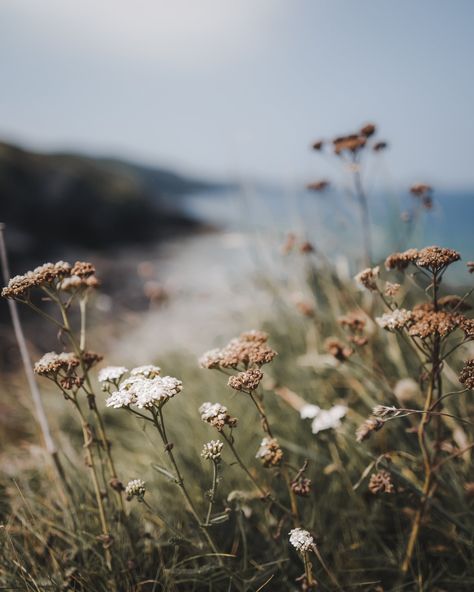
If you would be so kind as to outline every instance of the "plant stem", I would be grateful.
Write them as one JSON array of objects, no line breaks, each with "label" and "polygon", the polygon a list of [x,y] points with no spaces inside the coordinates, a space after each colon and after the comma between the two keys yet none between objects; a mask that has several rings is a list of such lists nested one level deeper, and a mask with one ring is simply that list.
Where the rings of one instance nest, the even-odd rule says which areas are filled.
[{"label": "plant stem", "polygon": [[206,518],[205,525],[207,528],[210,524],[210,520],[211,516],[217,488],[218,470],[218,462],[212,461],[213,469],[212,488],[211,486],[209,505]]},{"label": "plant stem", "polygon": [[189,494],[184,484],[184,480],[182,476],[172,451],[172,445],[169,441],[166,432],[162,407],[159,407],[158,412],[152,409],[153,421],[161,437],[167,453],[175,472],[176,482],[185,499],[189,509],[201,531],[206,539],[211,549],[218,559],[219,564],[223,565],[222,559],[209,533],[203,524],[200,518]]}]

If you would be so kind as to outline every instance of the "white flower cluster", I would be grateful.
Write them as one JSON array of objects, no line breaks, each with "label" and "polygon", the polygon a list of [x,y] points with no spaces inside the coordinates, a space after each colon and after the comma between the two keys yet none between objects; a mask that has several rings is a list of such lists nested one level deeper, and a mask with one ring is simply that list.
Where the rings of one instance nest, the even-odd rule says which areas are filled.
[{"label": "white flower cluster", "polygon": [[312,432],[316,434],[324,430],[340,427],[342,418],[347,414],[347,407],[343,405],[335,405],[327,410],[321,409],[318,405],[306,404],[300,410],[300,415],[302,419],[312,419]]},{"label": "white flower cluster", "polygon": [[310,550],[314,542],[313,538],[308,531],[300,528],[294,528],[289,533],[289,541],[297,551],[304,553]]},{"label": "white flower cluster", "polygon": [[201,415],[202,422],[203,421],[210,423],[216,420],[225,422],[225,421],[228,416],[228,412],[227,408],[219,403],[215,403],[205,402],[199,408],[199,412]]},{"label": "white flower cluster", "polygon": [[144,496],[146,491],[145,482],[140,479],[135,479],[130,481],[125,488],[125,495],[127,500],[130,501],[133,497],[137,497],[138,501],[143,501]]},{"label": "white flower cluster", "polygon": [[127,367],[115,366],[109,366],[100,370],[98,374],[98,380],[100,383],[111,382],[115,382],[121,379],[128,371]]},{"label": "white flower cluster", "polygon": [[115,408],[128,407],[133,405],[139,408],[147,408],[157,405],[161,405],[182,391],[182,382],[176,378],[169,376],[162,377],[159,375],[160,369],[156,366],[143,366],[132,369],[129,377],[122,381],[115,392],[112,392],[106,400],[106,406]]},{"label": "white flower cluster", "polygon": [[395,309],[393,312],[383,314],[382,317],[378,317],[375,319],[377,323],[380,327],[389,331],[394,331],[406,327],[412,320],[412,312],[408,310],[404,309]]},{"label": "white flower cluster", "polygon": [[201,457],[208,460],[216,461],[220,460],[223,447],[223,442],[216,440],[212,440],[205,444],[204,443],[203,449],[201,453]]}]

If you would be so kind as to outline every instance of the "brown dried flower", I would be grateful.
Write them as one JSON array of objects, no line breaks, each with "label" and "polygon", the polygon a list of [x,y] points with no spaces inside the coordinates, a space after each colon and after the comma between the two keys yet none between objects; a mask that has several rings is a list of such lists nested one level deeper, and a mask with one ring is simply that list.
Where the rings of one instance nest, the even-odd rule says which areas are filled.
[{"label": "brown dried flower", "polygon": [[200,366],[207,368],[237,368],[240,364],[246,368],[250,366],[258,366],[271,362],[277,354],[272,348],[267,345],[268,335],[261,331],[250,331],[241,334],[239,338],[232,339],[224,348],[212,350],[203,355],[200,359]]},{"label": "brown dried flower", "polygon": [[301,243],[299,249],[302,254],[306,254],[314,252],[315,250],[314,246],[308,241],[305,241]]},{"label": "brown dried flower", "polygon": [[95,267],[89,262],[80,261],[76,261],[70,272],[72,276],[77,276],[81,278],[86,278],[95,275],[96,271]]},{"label": "brown dried flower", "polygon": [[356,439],[359,443],[366,440],[371,436],[373,432],[378,431],[384,426],[384,421],[380,419],[371,417],[366,420],[356,431]]},{"label": "brown dried flower", "polygon": [[394,492],[394,486],[391,480],[391,474],[385,470],[381,470],[376,473],[372,474],[369,483],[368,487],[372,494],[382,493],[380,492],[390,494]]},{"label": "brown dried flower", "polygon": [[474,391],[474,357],[465,362],[459,376],[459,381],[467,388]]},{"label": "brown dried flower", "polygon": [[391,270],[396,269],[401,271],[407,268],[411,263],[415,262],[418,256],[418,250],[412,248],[400,253],[399,251],[388,256],[385,262],[385,266],[387,270]]},{"label": "brown dried flower", "polygon": [[257,389],[263,377],[263,372],[258,369],[250,369],[246,371],[238,373],[236,376],[231,376],[228,381],[228,385],[235,390],[240,391],[246,392],[253,391]]},{"label": "brown dried flower", "polygon": [[470,340],[474,339],[474,319],[467,318],[463,316],[460,316],[459,321],[459,325],[460,329],[464,332],[465,336],[466,339]]},{"label": "brown dried flower", "polygon": [[356,281],[361,284],[367,289],[371,291],[377,291],[377,285],[376,281],[379,276],[379,267],[377,266],[372,268],[367,268],[358,273],[355,277]]},{"label": "brown dried flower", "polygon": [[205,402],[200,406],[199,411],[202,421],[208,423],[219,431],[221,431],[226,425],[234,429],[237,425],[238,421],[235,417],[231,417],[228,412],[227,408],[219,403],[215,403]]},{"label": "brown dried flower", "polygon": [[433,190],[431,186],[427,184],[422,183],[419,183],[415,184],[410,187],[410,191],[414,196],[421,197],[425,195],[430,194]]},{"label": "brown dried flower", "polygon": [[342,362],[346,361],[354,352],[352,348],[346,345],[336,338],[328,338],[325,343],[325,347],[326,351],[333,356],[338,360]]},{"label": "brown dried flower", "polygon": [[319,141],[315,141],[312,146],[313,150],[319,151],[323,148],[324,144],[324,141],[322,140],[317,140]]},{"label": "brown dried flower", "polygon": [[60,279],[64,278],[70,274],[70,265],[62,260],[56,263],[47,263],[40,266],[31,271],[29,271],[23,275],[18,275],[10,279],[7,287],[3,288],[2,292],[2,296],[8,298],[22,298],[26,296],[32,288],[42,286],[50,285]]},{"label": "brown dried flower", "polygon": [[364,314],[358,311],[352,311],[346,315],[339,318],[338,321],[341,326],[353,332],[362,332],[366,325],[366,318]]},{"label": "brown dried flower", "polygon": [[461,316],[457,314],[445,311],[428,311],[418,308],[412,312],[412,323],[408,331],[410,335],[424,339],[436,334],[443,337],[449,334],[459,326]]},{"label": "brown dried flower", "polygon": [[310,183],[307,185],[307,189],[313,191],[317,192],[321,192],[327,189],[330,185],[329,181],[325,180],[321,180],[314,182]]},{"label": "brown dried flower", "polygon": [[378,152],[385,150],[388,146],[388,143],[385,141],[378,141],[380,142],[376,142],[373,146],[373,151]]},{"label": "brown dried flower", "polygon": [[291,489],[295,495],[302,497],[308,497],[311,492],[312,483],[310,479],[304,477],[300,477],[291,482]]},{"label": "brown dried flower", "polygon": [[360,131],[361,135],[367,137],[367,138],[375,134],[376,130],[376,126],[372,123],[368,123],[362,127]]},{"label": "brown dried flower", "polygon": [[43,355],[41,359],[34,364],[34,370],[38,375],[50,377],[54,377],[62,370],[69,372],[80,365],[80,360],[73,352],[63,352],[59,354],[55,352],[50,352]]},{"label": "brown dried flower", "polygon": [[436,273],[445,268],[453,262],[460,260],[461,256],[457,251],[450,249],[434,246],[426,247],[420,250],[416,259],[416,264],[420,267],[428,269],[433,273]]},{"label": "brown dried flower", "polygon": [[387,281],[385,284],[384,293],[385,295],[389,297],[393,297],[397,295],[401,287],[399,283],[392,283]]},{"label": "brown dried flower", "polygon": [[269,467],[281,465],[280,464],[283,458],[283,452],[279,445],[278,441],[274,438],[268,437],[264,437],[262,441],[259,449],[256,455],[256,458],[260,459],[264,467]]}]

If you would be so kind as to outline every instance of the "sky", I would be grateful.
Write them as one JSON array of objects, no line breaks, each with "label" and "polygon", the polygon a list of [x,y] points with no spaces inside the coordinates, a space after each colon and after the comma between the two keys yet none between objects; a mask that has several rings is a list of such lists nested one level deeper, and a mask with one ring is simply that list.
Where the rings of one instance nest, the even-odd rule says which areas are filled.
[{"label": "sky", "polygon": [[324,170],[319,158],[308,149],[313,140],[350,132],[369,120],[379,125],[380,136],[391,144],[385,157],[391,175],[401,184],[422,181],[449,188],[474,187],[474,79],[472,68],[474,53],[474,4],[473,0],[141,0],[83,0],[74,3],[61,0],[2,0],[0,4],[0,138],[40,150],[65,149],[128,157],[148,163],[215,177],[246,177],[285,181],[310,180]]}]

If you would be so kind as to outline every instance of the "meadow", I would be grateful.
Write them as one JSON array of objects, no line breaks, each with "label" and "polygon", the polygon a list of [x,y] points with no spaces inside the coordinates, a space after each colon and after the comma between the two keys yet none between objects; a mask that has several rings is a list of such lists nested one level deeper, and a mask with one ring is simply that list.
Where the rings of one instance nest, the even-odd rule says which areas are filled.
[{"label": "meadow", "polygon": [[[472,291],[469,287],[474,264],[448,245],[413,248],[411,243],[379,260],[374,254],[370,209],[363,176],[366,161],[387,148],[370,123],[353,134],[314,142],[315,156],[333,157],[347,176],[359,221],[358,274],[342,274],[330,257],[301,234],[289,233],[275,255],[286,270],[282,280],[262,269],[258,280],[272,302],[262,326],[253,326],[253,312],[234,335],[224,325],[217,334],[192,336],[203,343],[199,359],[176,349],[155,360],[153,352],[133,368],[126,359],[113,367],[94,345],[104,343],[101,313],[92,306],[100,294],[100,269],[85,261],[48,263],[11,279],[1,293],[11,305],[34,312],[56,347],[32,362],[47,413],[39,429],[27,385],[19,375],[10,378],[8,390],[18,400],[4,443],[1,512],[0,582],[4,589],[102,591],[258,591],[262,590],[429,591],[473,590],[474,474],[472,463],[472,391],[474,383]],[[426,184],[412,186],[413,209],[402,218],[408,242],[419,218],[433,207],[433,189]],[[322,200],[330,182],[319,178],[307,188]]]}]

